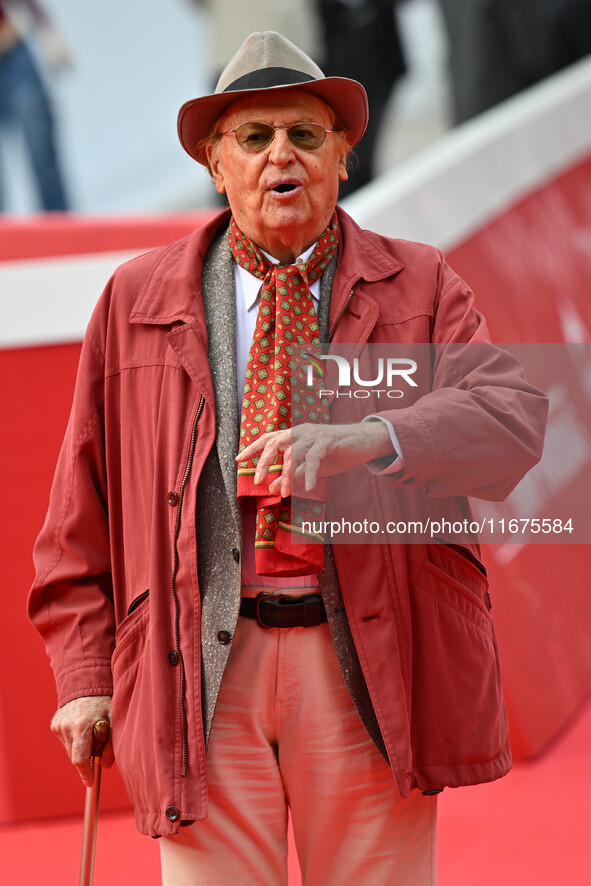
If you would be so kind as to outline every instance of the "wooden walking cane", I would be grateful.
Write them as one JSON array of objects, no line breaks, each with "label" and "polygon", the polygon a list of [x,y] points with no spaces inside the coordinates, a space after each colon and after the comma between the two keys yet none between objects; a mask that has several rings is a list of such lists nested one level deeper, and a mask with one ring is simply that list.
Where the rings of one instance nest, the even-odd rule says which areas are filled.
[{"label": "wooden walking cane", "polygon": [[91,755],[91,764],[94,770],[94,780],[92,785],[86,789],[82,852],[79,886],[92,886],[93,878],[98,816],[102,767],[101,762],[102,753],[108,739],[110,730],[110,723],[104,719],[97,722],[93,728],[93,739]]}]

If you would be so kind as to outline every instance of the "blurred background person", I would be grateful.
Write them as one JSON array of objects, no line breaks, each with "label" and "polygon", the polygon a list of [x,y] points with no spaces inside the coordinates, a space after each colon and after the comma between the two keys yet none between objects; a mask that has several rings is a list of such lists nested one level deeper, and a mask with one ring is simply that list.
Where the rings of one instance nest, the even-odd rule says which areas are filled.
[{"label": "blurred background person", "polygon": [[317,0],[323,27],[325,54],[322,65],[327,76],[340,76],[349,77],[363,83],[367,91],[370,110],[370,120],[367,130],[355,150],[357,160],[350,173],[348,181],[341,183],[340,196],[343,197],[371,181],[375,174],[376,148],[386,109],[394,85],[405,71],[405,61],[395,11],[398,0]]},{"label": "blurred background person", "polygon": [[246,4],[240,0],[188,0],[192,5],[200,7],[209,13],[213,31],[213,39],[211,63],[211,80],[214,85],[223,70],[238,46],[253,32],[272,30],[281,34],[300,48],[318,63],[322,58],[321,28],[315,0],[251,0]]},{"label": "blurred background person", "polygon": [[[15,130],[22,140],[29,159],[37,188],[39,204],[45,211],[63,211],[69,208],[56,146],[52,108],[42,74],[28,45],[28,38],[33,35],[37,38],[48,64],[56,71],[71,66],[71,54],[63,36],[42,7],[34,0],[0,0],[0,143],[8,130]],[[3,196],[2,181],[0,176],[0,211],[5,209]]]}]

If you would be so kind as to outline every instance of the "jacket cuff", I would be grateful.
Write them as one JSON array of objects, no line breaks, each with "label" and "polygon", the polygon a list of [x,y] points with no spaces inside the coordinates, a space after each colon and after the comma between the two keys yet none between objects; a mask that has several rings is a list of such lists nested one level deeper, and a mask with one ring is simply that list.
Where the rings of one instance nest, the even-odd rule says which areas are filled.
[{"label": "jacket cuff", "polygon": [[113,684],[110,658],[89,661],[56,675],[56,681],[58,700],[58,707],[61,707],[73,699],[88,696],[113,695]]}]

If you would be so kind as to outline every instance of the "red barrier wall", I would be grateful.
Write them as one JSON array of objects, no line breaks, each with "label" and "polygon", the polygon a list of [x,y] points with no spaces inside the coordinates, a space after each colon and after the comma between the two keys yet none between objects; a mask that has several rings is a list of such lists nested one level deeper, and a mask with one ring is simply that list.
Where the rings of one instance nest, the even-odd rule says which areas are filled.
[{"label": "red barrier wall", "polygon": [[51,256],[64,256],[131,249],[143,250],[166,244],[184,236],[212,216],[212,211],[197,213],[181,213],[174,215],[135,218],[94,218],[78,217],[73,214],[60,214],[42,215],[24,220],[0,220],[0,261],[13,261]]},{"label": "red barrier wall", "polygon": [[[0,352],[1,397],[0,462],[1,487],[3,491],[2,528],[3,616],[0,623],[0,671],[2,678],[0,705],[2,723],[1,754],[8,764],[0,786],[0,822],[67,813],[81,808],[82,787],[60,744],[49,734],[49,722],[55,708],[55,688],[43,646],[32,634],[25,612],[27,590],[33,580],[32,545],[44,519],[51,480],[69,411],[80,345]],[[113,800],[106,795],[116,793],[116,803],[125,802],[113,779],[105,779],[105,796],[107,807]]]}]

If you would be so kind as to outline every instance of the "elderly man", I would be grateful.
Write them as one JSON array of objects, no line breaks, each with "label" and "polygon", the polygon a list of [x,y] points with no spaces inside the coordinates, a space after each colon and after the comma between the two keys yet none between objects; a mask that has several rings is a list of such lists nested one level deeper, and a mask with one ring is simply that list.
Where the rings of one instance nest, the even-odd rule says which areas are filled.
[{"label": "elderly man", "polygon": [[30,615],[45,641],[55,671],[60,706],[52,725],[88,785],[90,732],[95,719],[111,715],[113,743],[105,762],[115,755],[144,833],[161,837],[163,883],[285,885],[288,808],[306,886],[434,884],[436,795],[442,788],[498,778],[510,768],[510,752],[485,575],[474,544],[317,544],[290,513],[290,492],[298,483],[315,507],[329,476],[346,476],[378,502],[432,488],[438,496],[505,494],[539,457],[547,404],[506,356],[498,355],[453,384],[448,377],[401,408],[376,409],[368,421],[351,420],[343,398],[322,395],[304,410],[294,443],[289,365],[296,343],[311,351],[320,343],[487,342],[486,327],[469,290],[432,248],[362,232],[336,205],[339,181],[347,178],[347,154],[364,132],[367,102],[360,83],[327,77],[301,51],[274,32],[251,34],[224,72],[214,94],[187,103],[179,113],[179,138],[190,155],[206,166],[231,207],[188,238],[118,268],[97,306],[84,343],[73,409],[53,488],[48,516],[35,550],[38,575],[30,596]]}]

